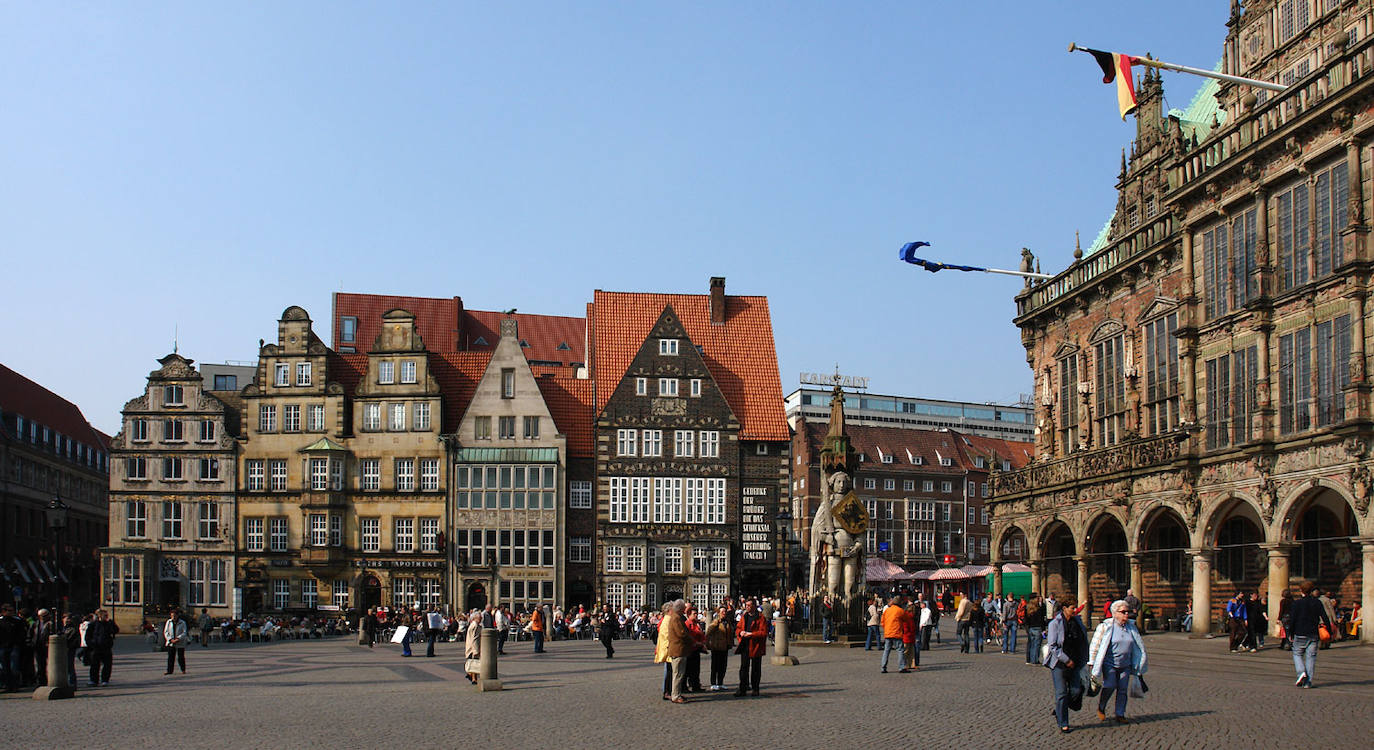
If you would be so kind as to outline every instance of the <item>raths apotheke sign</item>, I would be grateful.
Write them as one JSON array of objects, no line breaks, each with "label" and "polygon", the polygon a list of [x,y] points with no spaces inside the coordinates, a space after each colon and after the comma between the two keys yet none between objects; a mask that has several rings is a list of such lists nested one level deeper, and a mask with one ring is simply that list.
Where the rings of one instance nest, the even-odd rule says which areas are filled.
[{"label": "raths apotheke sign", "polygon": [[742,494],[741,517],[742,521],[741,536],[742,561],[745,566],[773,566],[775,558],[775,538],[772,514],[774,508],[769,487],[743,487]]},{"label": "raths apotheke sign", "polygon": [[805,372],[799,374],[800,384],[813,385],[832,386],[838,383],[843,388],[867,389],[869,378],[865,377],[836,374],[809,373]]}]

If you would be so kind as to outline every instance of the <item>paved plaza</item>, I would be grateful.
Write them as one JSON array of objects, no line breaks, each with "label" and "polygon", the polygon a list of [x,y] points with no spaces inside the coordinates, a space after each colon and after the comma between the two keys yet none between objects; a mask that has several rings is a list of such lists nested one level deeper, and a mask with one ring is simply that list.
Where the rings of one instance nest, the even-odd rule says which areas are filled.
[{"label": "paved plaza", "polygon": [[[892,747],[891,742],[957,744],[967,748],[1073,746],[1227,748],[1280,745],[1365,747],[1374,727],[1374,649],[1340,645],[1319,655],[1317,690],[1296,690],[1290,655],[1271,647],[1257,654],[1227,655],[1224,640],[1190,640],[1180,635],[1149,635],[1151,697],[1130,706],[1133,725],[1098,725],[1090,708],[1073,716],[1077,732],[1061,741],[1051,718],[1048,670],[996,652],[962,656],[947,632],[944,644],[922,654],[922,670],[911,674],[879,674],[877,652],[835,647],[794,649],[802,663],[795,667],[764,667],[763,696],[738,700],[726,693],[693,695],[686,706],[661,701],[661,667],[654,665],[649,641],[619,642],[612,661],[594,641],[551,643],[546,655],[534,656],[528,642],[511,643],[500,665],[505,691],[479,694],[461,676],[461,644],[439,644],[437,658],[401,658],[397,645],[365,649],[344,638],[188,648],[189,674],[163,677],[165,658],[137,638],[121,638],[109,687],[80,690],[76,699],[43,704],[18,694],[0,698],[0,723],[8,740],[81,748],[160,746],[176,742],[216,748],[304,747],[361,748],[399,741],[414,747],[440,748],[499,741],[521,745],[560,743],[561,747],[624,746],[662,747],[669,732],[674,746],[753,747]],[[734,685],[736,664],[732,661],[728,683]]]}]

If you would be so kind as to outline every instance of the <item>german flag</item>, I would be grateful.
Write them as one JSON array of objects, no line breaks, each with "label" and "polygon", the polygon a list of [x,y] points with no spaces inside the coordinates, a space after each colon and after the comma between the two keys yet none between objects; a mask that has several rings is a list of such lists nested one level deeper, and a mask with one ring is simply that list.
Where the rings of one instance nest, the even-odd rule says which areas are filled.
[{"label": "german flag", "polygon": [[1120,113],[1124,122],[1126,115],[1135,110],[1137,103],[1131,67],[1136,59],[1127,55],[1084,48],[1080,48],[1090,53],[1095,59],[1103,71],[1103,82],[1109,84],[1115,81],[1117,85],[1117,94]]}]

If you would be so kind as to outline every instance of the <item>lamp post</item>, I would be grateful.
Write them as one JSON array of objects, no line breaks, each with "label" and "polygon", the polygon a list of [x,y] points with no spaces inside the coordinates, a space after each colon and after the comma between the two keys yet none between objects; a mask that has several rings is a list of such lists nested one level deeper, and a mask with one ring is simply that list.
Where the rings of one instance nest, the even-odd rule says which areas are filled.
[{"label": "lamp post", "polygon": [[782,538],[781,551],[783,565],[780,580],[781,597],[785,602],[788,591],[787,581],[790,565],[790,535],[786,524],[793,520],[793,515],[785,509],[778,512],[775,517]]},{"label": "lamp post", "polygon": [[56,572],[54,576],[54,605],[52,609],[53,627],[48,639],[47,684],[35,691],[34,698],[40,700],[51,700],[73,697],[73,687],[69,682],[67,644],[58,629],[61,623],[61,597],[60,593],[62,533],[67,525],[69,507],[57,496],[44,508],[48,526],[54,533]]}]

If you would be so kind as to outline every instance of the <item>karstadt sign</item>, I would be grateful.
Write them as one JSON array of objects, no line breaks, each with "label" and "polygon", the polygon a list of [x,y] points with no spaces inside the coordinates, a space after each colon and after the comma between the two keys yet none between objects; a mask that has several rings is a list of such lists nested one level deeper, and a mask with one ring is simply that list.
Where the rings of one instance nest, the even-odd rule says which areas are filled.
[{"label": "karstadt sign", "polygon": [[804,372],[799,375],[800,384],[813,385],[832,386],[838,383],[843,388],[867,389],[869,378],[865,377],[836,374],[809,373]]}]

